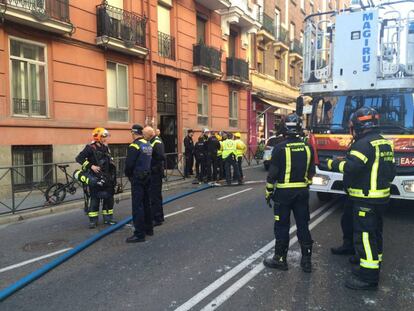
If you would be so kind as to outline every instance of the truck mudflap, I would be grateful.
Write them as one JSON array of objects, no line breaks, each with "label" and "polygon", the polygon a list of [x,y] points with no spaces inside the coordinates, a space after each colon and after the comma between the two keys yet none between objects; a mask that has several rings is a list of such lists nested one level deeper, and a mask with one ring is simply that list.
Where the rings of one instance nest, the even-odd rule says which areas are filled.
[{"label": "truck mudflap", "polygon": [[[312,181],[312,185],[310,186],[310,190],[314,192],[328,193],[337,194],[345,194],[343,189],[342,174],[334,172],[327,171],[323,171],[316,167],[316,173]],[[414,200],[414,176],[396,176],[393,181],[391,191],[391,198],[399,199]]]}]

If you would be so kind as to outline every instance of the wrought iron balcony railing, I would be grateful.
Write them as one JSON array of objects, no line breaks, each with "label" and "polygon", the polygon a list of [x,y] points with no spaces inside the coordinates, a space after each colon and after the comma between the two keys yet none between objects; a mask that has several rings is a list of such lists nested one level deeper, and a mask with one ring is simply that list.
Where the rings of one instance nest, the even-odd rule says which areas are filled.
[{"label": "wrought iron balcony railing", "polygon": [[233,57],[229,57],[226,61],[227,73],[227,77],[235,77],[242,81],[249,81],[248,63],[244,60]]},{"label": "wrought iron balcony railing", "polygon": [[299,40],[295,40],[290,43],[290,52],[298,54],[302,56],[303,52],[303,45]]},{"label": "wrought iron balcony railing", "polygon": [[160,32],[158,32],[158,54],[163,57],[175,60],[175,39],[173,36]]},{"label": "wrought iron balcony railing", "polygon": [[276,34],[275,36],[277,41],[289,46],[289,34],[287,30],[282,27],[278,27],[276,30]]},{"label": "wrought iron balcony railing", "polygon": [[222,70],[221,69],[221,60],[222,52],[219,50],[212,47],[207,46],[201,43],[193,46],[193,66],[197,66],[207,68],[212,73],[221,74]]},{"label": "wrought iron balcony railing", "polygon": [[0,0],[0,4],[11,7],[16,8],[29,12],[35,16],[39,20],[46,20],[49,18],[65,22],[70,22],[69,15],[69,0]]},{"label": "wrought iron balcony railing", "polygon": [[46,101],[42,100],[32,100],[20,98],[13,98],[13,114],[24,115],[46,116]]},{"label": "wrought iron balcony railing", "polygon": [[266,31],[274,36],[276,31],[275,28],[274,21],[271,17],[264,13],[261,13],[259,17],[259,21],[262,25],[262,29],[266,30]]},{"label": "wrought iron balcony railing", "polygon": [[97,6],[97,37],[106,36],[118,39],[124,42],[127,47],[132,47],[136,45],[146,48],[146,25],[147,19],[144,17],[137,14],[120,9],[103,3],[103,4]]}]

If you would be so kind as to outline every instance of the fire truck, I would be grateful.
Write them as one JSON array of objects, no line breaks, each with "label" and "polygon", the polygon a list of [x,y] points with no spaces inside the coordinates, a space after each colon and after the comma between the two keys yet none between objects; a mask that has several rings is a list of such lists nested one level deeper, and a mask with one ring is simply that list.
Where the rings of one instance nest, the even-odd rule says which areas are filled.
[{"label": "fire truck", "polygon": [[[350,7],[310,15],[306,17],[303,44],[303,82],[301,86],[301,96],[297,101],[297,113],[301,115],[305,109],[308,113],[309,142],[314,146],[317,169],[311,189],[317,192],[319,199],[328,200],[333,193],[344,193],[342,174],[324,170],[318,165],[329,158],[344,157],[352,141],[348,125],[351,114],[361,107],[365,106],[374,108],[380,113],[380,129],[383,136],[393,141],[397,168],[397,175],[392,183],[391,198],[414,200],[414,1],[382,1],[379,5],[370,0],[364,5],[364,1],[351,1]],[[310,105],[303,106],[304,98],[310,98]]]}]

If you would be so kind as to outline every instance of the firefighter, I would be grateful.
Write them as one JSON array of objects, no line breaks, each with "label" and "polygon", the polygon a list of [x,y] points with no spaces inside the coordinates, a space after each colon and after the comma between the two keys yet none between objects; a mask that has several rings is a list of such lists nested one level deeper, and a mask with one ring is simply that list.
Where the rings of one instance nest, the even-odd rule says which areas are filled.
[{"label": "firefighter", "polygon": [[218,150],[217,151],[217,157],[218,175],[218,180],[223,180],[225,175],[224,172],[224,164],[222,156],[222,150],[221,143],[223,139],[222,136],[222,132],[218,132],[220,133],[216,133],[216,136],[220,146]]},{"label": "firefighter", "polygon": [[352,201],[353,211],[354,247],[359,259],[359,270],[353,272],[357,275],[352,275],[346,280],[345,287],[357,290],[374,290],[378,288],[380,265],[383,254],[383,239],[382,235],[383,221],[382,215],[390,197],[390,185],[395,176],[395,162],[392,142],[383,138],[379,133],[379,113],[373,108],[361,107],[350,117],[350,130],[354,140],[347,154],[345,159],[329,159],[326,165],[334,171],[343,173],[344,188]]},{"label": "firefighter", "polygon": [[[133,235],[125,240],[128,243],[144,242],[146,235],[151,236],[154,234],[153,229],[153,222],[151,210],[149,193],[150,191],[151,164],[152,150],[151,144],[144,139],[143,126],[136,124],[131,129],[133,141],[128,147],[127,156],[125,164],[125,174],[129,179],[131,183],[132,203],[132,217],[135,230]],[[144,136],[149,136],[146,132]]]},{"label": "firefighter", "polygon": [[226,181],[227,185],[231,185],[232,178],[231,173],[231,167],[233,167],[233,179],[237,180],[239,185],[243,184],[240,176],[239,171],[236,160],[236,142],[231,138],[233,138],[231,133],[225,133],[223,136],[223,140],[221,144],[222,154],[223,159],[225,168]]},{"label": "firefighter", "polygon": [[164,170],[165,156],[164,145],[162,141],[155,134],[154,130],[150,127],[146,127],[143,131],[145,139],[151,144],[152,148],[151,171],[151,179],[150,196],[151,208],[153,219],[153,225],[158,226],[162,225],[164,221],[164,216],[162,198],[162,180],[164,176]]},{"label": "firefighter", "polygon": [[240,176],[243,181],[244,177],[242,169],[242,165],[243,157],[246,152],[247,147],[246,147],[245,143],[241,140],[241,136],[240,132],[236,132],[234,135],[236,144],[236,155],[239,172]]},{"label": "firefighter", "polygon": [[100,204],[102,200],[102,211],[104,223],[105,224],[111,225],[116,223],[113,218],[114,197],[116,182],[116,170],[107,143],[107,139],[109,136],[109,132],[105,129],[100,127],[94,129],[92,133],[93,140],[90,144],[86,145],[76,158],[76,162],[82,165],[82,171],[87,175],[93,175],[94,177],[91,181],[95,179],[100,182],[94,183],[87,183],[90,195],[90,200],[87,213],[89,218],[89,228],[96,228],[98,223],[99,209]]},{"label": "firefighter", "polygon": [[218,174],[218,159],[217,154],[221,147],[220,143],[217,138],[214,132],[211,132],[211,134],[207,141],[207,150],[208,154],[207,155],[208,160],[207,169],[208,180],[214,182],[218,181],[217,172]]},{"label": "firefighter", "polygon": [[309,209],[309,185],[315,172],[314,157],[313,150],[311,146],[303,142],[300,136],[302,129],[302,120],[295,114],[291,114],[286,117],[283,129],[283,134],[286,139],[278,144],[273,149],[266,187],[266,199],[269,205],[271,198],[274,202],[274,215],[275,253],[273,257],[264,259],[264,265],[267,267],[282,270],[288,270],[287,260],[286,260],[289,244],[290,212],[293,211],[297,228],[297,235],[301,248],[302,256],[300,264],[304,272],[310,273],[312,270],[311,258],[313,241],[309,230],[308,223],[310,218]]}]

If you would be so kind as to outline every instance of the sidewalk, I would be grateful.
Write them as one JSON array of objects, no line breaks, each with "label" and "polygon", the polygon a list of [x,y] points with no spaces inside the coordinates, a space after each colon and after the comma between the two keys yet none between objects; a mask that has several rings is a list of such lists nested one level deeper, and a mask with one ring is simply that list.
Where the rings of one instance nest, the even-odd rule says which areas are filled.
[{"label": "sidewalk", "polygon": [[[15,214],[6,214],[0,215],[0,225],[18,222],[23,220],[56,213],[60,213],[65,211],[84,208],[83,194],[79,190],[70,200],[60,204],[22,210],[17,210]],[[188,187],[193,188],[199,186],[193,184],[194,178],[193,178],[171,180],[163,183],[163,191],[173,190],[179,188],[184,188]],[[45,202],[42,194],[32,196],[31,200],[25,201],[26,205],[31,203],[37,204],[40,202]],[[118,201],[130,199],[130,190],[125,191],[125,192],[115,195],[115,200]],[[243,165],[244,169],[249,169],[262,166],[261,163],[256,165],[256,162],[252,162],[250,167],[244,160]],[[5,208],[3,205],[0,208],[2,212]]]}]

